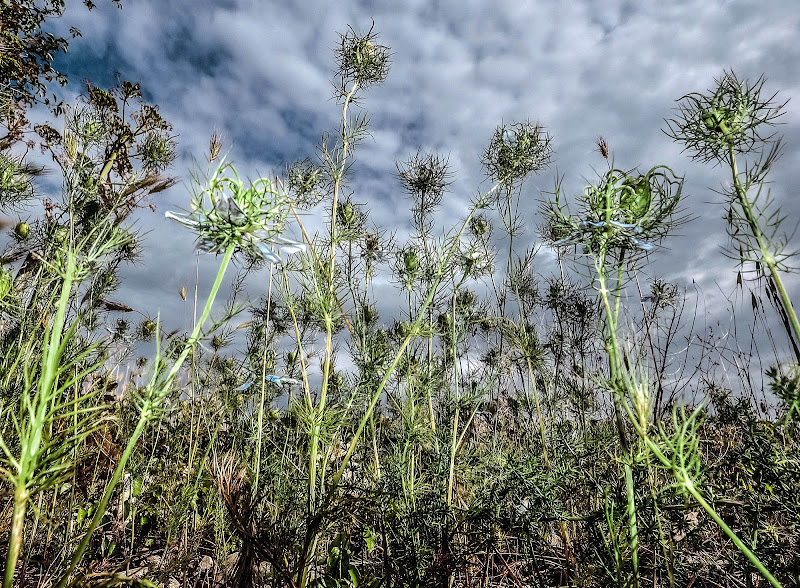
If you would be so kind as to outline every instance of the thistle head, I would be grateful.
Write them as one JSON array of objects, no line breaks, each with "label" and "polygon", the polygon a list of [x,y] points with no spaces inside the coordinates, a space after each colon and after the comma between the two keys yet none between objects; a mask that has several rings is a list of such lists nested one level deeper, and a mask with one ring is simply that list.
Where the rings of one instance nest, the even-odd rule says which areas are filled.
[{"label": "thistle head", "polygon": [[669,130],[664,133],[685,145],[685,150],[694,151],[693,158],[704,162],[726,160],[731,153],[746,153],[752,151],[757,143],[768,141],[774,135],[764,136],[760,135],[764,125],[772,125],[785,103],[775,106],[772,101],[776,94],[765,100],[760,97],[764,81],[763,76],[753,84],[739,81],[732,71],[726,72],[720,80],[715,80],[718,86],[707,94],[691,93],[679,98],[679,116],[667,122]]},{"label": "thistle head", "polygon": [[375,43],[377,34],[372,32],[375,23],[364,36],[358,34],[351,28],[346,34],[340,34],[340,46],[336,51],[339,67],[338,74],[342,80],[342,89],[350,83],[354,83],[361,87],[382,83],[388,75],[389,63],[389,48]]},{"label": "thistle head", "polygon": [[504,125],[497,128],[482,158],[488,176],[508,189],[531,173],[540,171],[548,165],[553,152],[552,139],[539,124],[533,124],[528,121],[508,126]]},{"label": "thistle head", "polygon": [[[295,251],[304,249],[305,245],[281,237],[289,210],[289,200],[276,184],[265,178],[261,178],[248,185],[241,181],[232,165],[228,163],[221,163],[208,182],[207,187],[200,191],[192,200],[190,213],[184,215],[167,212],[165,216],[196,231],[198,235],[198,249],[207,252],[222,253],[231,245],[252,257],[277,262],[281,259],[272,252],[271,246],[276,245],[280,248]],[[231,168],[232,176],[223,176],[227,168]]]}]

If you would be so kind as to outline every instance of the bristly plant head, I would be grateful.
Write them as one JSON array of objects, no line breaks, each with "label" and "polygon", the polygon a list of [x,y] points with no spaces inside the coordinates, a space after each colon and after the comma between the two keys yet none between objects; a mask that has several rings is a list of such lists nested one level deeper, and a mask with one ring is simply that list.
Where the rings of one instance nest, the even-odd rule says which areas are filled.
[{"label": "bristly plant head", "polygon": [[412,211],[415,225],[421,230],[430,230],[432,223],[430,216],[440,204],[444,193],[448,186],[452,183],[449,179],[453,174],[449,170],[449,160],[436,155],[430,154],[421,156],[419,152],[403,164],[396,163],[399,178],[404,188],[413,200]]},{"label": "bristly plant head", "polygon": [[308,209],[312,208],[321,202],[328,192],[328,188],[325,181],[324,168],[315,166],[311,159],[307,158],[289,165],[287,172],[287,185],[296,202],[297,206]]},{"label": "bristly plant head", "polygon": [[342,98],[348,94],[346,87],[354,83],[363,89],[375,84],[380,84],[386,79],[389,69],[389,47],[372,43],[378,37],[377,33],[373,33],[374,21],[373,25],[365,35],[358,35],[351,26],[348,32],[340,35],[340,46],[336,50],[337,61],[339,65],[337,75],[342,79],[342,87],[337,90],[337,95]]},{"label": "bristly plant head", "polygon": [[706,163],[710,161],[720,162],[727,159],[731,149],[736,153],[749,153],[757,142],[767,142],[773,135],[762,137],[759,133],[759,127],[763,124],[769,125],[782,114],[780,110],[787,102],[774,107],[772,102],[776,94],[763,102],[760,96],[764,81],[763,75],[753,86],[739,81],[732,71],[725,72],[721,80],[715,80],[719,86],[709,95],[690,93],[677,100],[686,100],[678,107],[679,113],[678,118],[666,121],[670,130],[664,133],[685,145],[685,150],[694,151],[693,159]]},{"label": "bristly plant head", "polygon": [[538,172],[549,165],[553,152],[551,136],[538,124],[533,124],[528,121],[507,126],[503,125],[497,127],[489,145],[483,154],[482,162],[486,169],[487,175],[493,180],[500,183],[509,191],[516,182],[523,179],[532,172]]},{"label": "bristly plant head", "polygon": [[611,252],[625,250],[629,259],[636,253],[646,252],[654,248],[654,241],[665,237],[670,230],[685,220],[674,218],[682,195],[683,178],[677,176],[667,166],[656,166],[644,174],[612,169],[605,174],[598,186],[588,185],[579,199],[581,211],[579,215],[573,216],[562,207],[558,186],[555,192],[556,199],[545,204],[544,212],[549,221],[543,235],[555,246],[583,244],[587,253]]},{"label": "bristly plant head", "polygon": [[[307,245],[281,237],[290,208],[288,198],[269,179],[261,178],[246,187],[230,163],[221,162],[204,189],[194,196],[191,204],[192,210],[189,214],[183,215],[167,212],[165,216],[198,232],[198,249],[207,252],[222,253],[233,243],[237,250],[257,259],[264,259],[276,263],[282,261],[271,249],[272,244],[289,253],[305,250]],[[234,177],[222,177],[225,170],[230,167]],[[205,199],[208,195],[208,207]]]},{"label": "bristly plant head", "polygon": [[35,196],[32,176],[42,176],[45,172],[44,168],[40,168],[24,162],[22,156],[14,156],[7,152],[0,154],[0,208],[12,210],[23,207]]}]

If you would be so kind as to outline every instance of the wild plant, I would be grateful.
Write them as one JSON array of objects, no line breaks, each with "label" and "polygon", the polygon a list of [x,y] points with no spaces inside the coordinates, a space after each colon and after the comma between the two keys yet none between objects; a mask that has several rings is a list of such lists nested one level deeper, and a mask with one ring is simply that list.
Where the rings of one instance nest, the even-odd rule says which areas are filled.
[{"label": "wild plant", "polygon": [[53,253],[49,261],[44,262],[44,268],[59,276],[62,282],[59,299],[47,301],[56,308],[51,324],[44,323],[44,340],[40,366],[26,362],[26,357],[33,349],[37,338],[21,333],[17,339],[17,356],[8,363],[9,375],[18,370],[24,373],[24,383],[17,414],[7,413],[13,423],[0,434],[0,445],[6,466],[2,468],[3,475],[14,488],[14,512],[4,577],[4,587],[11,587],[22,542],[28,504],[34,495],[51,489],[65,479],[72,465],[72,452],[92,431],[97,422],[97,413],[103,408],[94,404],[95,394],[91,389],[85,393],[81,390],[83,378],[97,370],[104,360],[96,355],[99,344],[85,346],[78,354],[71,353],[65,357],[69,345],[74,344],[80,323],[76,321],[67,327],[67,313],[73,286],[86,278],[95,263],[124,244],[126,237],[108,227],[97,231],[78,243],[77,249],[84,252],[79,259],[73,248]]},{"label": "wild plant", "polygon": [[[523,226],[521,181],[550,162],[552,141],[539,124],[500,125],[481,158],[493,186],[470,202],[463,223],[439,234],[436,216],[453,174],[445,157],[418,153],[397,166],[400,185],[411,198],[411,235],[400,244],[370,221],[367,205],[348,189],[350,167],[369,128],[367,115],[354,111],[366,88],[387,76],[389,51],[372,32],[348,31],[337,48],[341,125],[320,144],[318,163],[308,159],[288,167],[285,180],[242,181],[233,166],[223,162],[201,179],[187,214],[166,215],[196,233],[198,251],[223,258],[209,299],[194,303],[196,318],[186,334],[167,333],[145,312],[138,326],[127,318],[139,312],[111,299],[119,264],[135,256],[135,234],[123,223],[143,196],[170,184],[159,174],[170,161],[169,127],[148,109],[131,119],[134,84],[106,93],[92,87],[88,101],[68,115],[67,132],[39,128],[67,180],[69,203],[46,203],[44,219],[16,224],[3,264],[31,257],[21,271],[0,274],[1,350],[3,408],[0,432],[9,478],[26,500],[9,502],[13,509],[66,514],[64,523],[11,521],[16,536],[59,540],[70,561],[57,571],[64,586],[96,544],[99,556],[131,564],[141,547],[163,551],[156,575],[164,581],[211,540],[218,567],[235,550],[238,563],[225,573],[236,585],[492,585],[496,583],[593,585],[603,570],[617,585],[643,584],[649,567],[657,584],[665,567],[670,585],[680,584],[703,540],[720,528],[744,554],[731,556],[720,574],[787,569],[788,524],[796,475],[797,374],[769,370],[773,390],[784,403],[778,424],[758,420],[745,399],[735,400],[708,378],[699,382],[714,404],[715,417],[674,406],[698,374],[667,382],[681,308],[679,288],[656,279],[641,298],[641,318],[624,301],[638,286],[638,270],[676,224],[683,180],[661,165],[643,174],[613,166],[584,192],[577,215],[561,204],[558,182],[543,236],[559,251],[560,276],[538,279],[537,246],[516,254]],[[36,169],[10,157],[0,160],[0,182],[7,205],[33,194],[29,179]],[[113,237],[84,286],[73,286],[63,307],[65,259],[82,268],[104,226]],[[386,325],[378,315],[373,279],[388,266],[403,302],[398,319]],[[706,99],[715,106],[697,128],[718,138],[731,136],[732,98]],[[236,325],[246,278],[262,267],[270,277],[248,320]],[[140,358],[112,398],[115,370],[142,340],[155,342],[155,359]],[[592,283],[587,289],[564,270],[566,246],[582,247]],[[214,301],[234,256],[241,266],[224,309]],[[730,193],[739,233],[751,226],[737,194]],[[133,171],[134,145],[148,144],[149,164]],[[700,360],[721,362],[710,335]],[[792,326],[775,282],[768,281],[769,293]],[[747,250],[767,275],[757,237]],[[306,230],[313,216],[326,219],[315,235]],[[768,235],[769,213],[752,213]],[[245,330],[245,355],[236,350],[238,329]],[[211,163],[219,156],[220,140],[211,138]],[[284,232],[294,217],[302,239]],[[43,378],[55,352],[56,377]],[[686,496],[704,509],[686,514]],[[601,139],[598,150],[608,160],[609,145]],[[692,514],[698,530],[683,529]]]},{"label": "wild plant", "polygon": [[642,174],[611,169],[603,176],[599,185],[587,187],[579,200],[581,213],[572,215],[565,211],[557,184],[553,200],[545,205],[551,242],[555,246],[580,246],[591,261],[596,287],[602,302],[605,320],[605,348],[609,358],[609,383],[619,427],[620,442],[625,449],[625,472],[627,495],[628,539],[631,548],[632,582],[638,586],[638,531],[633,474],[635,454],[628,441],[623,421],[624,416],[637,420],[638,429],[646,434],[651,414],[651,397],[645,390],[633,386],[625,387],[624,374],[628,369],[623,362],[624,347],[619,338],[619,320],[627,269],[637,262],[663,238],[675,223],[673,216],[681,199],[682,181],[666,166],[657,166]]},{"label": "wild plant", "polygon": [[[11,585],[27,508],[31,493],[51,488],[75,466],[80,443],[103,423],[100,379],[87,386],[88,378],[106,362],[109,345],[96,335],[100,310],[133,310],[125,305],[108,300],[119,265],[136,257],[136,233],[120,224],[144,198],[173,184],[173,180],[159,174],[171,161],[174,146],[168,134],[170,128],[154,108],[142,103],[138,111],[131,113],[135,100],[141,96],[138,85],[123,82],[119,89],[109,92],[90,86],[88,100],[67,111],[63,134],[46,124],[35,127],[65,178],[63,203],[45,202],[45,219],[17,223],[14,239],[3,255],[3,264],[24,259],[14,278],[2,270],[9,287],[5,293],[2,341],[5,377],[2,392],[8,411],[4,411],[2,427],[7,476],[15,488],[15,530],[10,539],[5,584]],[[21,197],[35,197],[26,176],[31,169],[21,161],[6,159],[9,185],[3,187],[3,206],[19,206]],[[131,160],[139,160],[142,169],[135,171]],[[78,299],[78,288],[87,284],[82,298]],[[16,404],[21,408],[17,417],[12,416]],[[138,124],[131,128],[130,117]],[[30,336],[41,331],[43,336]]]},{"label": "wild plant", "polygon": [[[788,263],[793,254],[787,251],[789,237],[779,232],[784,217],[772,205],[769,192],[762,199],[762,191],[766,176],[780,154],[780,140],[770,141],[774,135],[761,136],[763,127],[772,125],[787,102],[776,106],[772,102],[776,95],[762,101],[763,76],[753,84],[742,82],[731,72],[726,72],[709,94],[691,93],[682,97],[678,118],[667,121],[669,129],[665,133],[693,153],[693,159],[726,164],[731,169],[732,181],[728,190],[722,193],[728,200],[728,233],[739,254],[730,256],[743,266],[751,262],[757,278],[766,278],[770,296],[783,320],[789,340],[797,354],[800,325],[780,273],[793,270]],[[679,467],[673,464],[673,472],[684,490],[691,493],[709,515],[713,518],[758,571],[775,586],[781,585],[753,553],[722,520],[696,488],[689,467],[682,463]],[[689,441],[673,439],[667,442],[668,448],[679,455],[684,462],[693,459],[684,457],[682,443],[692,443],[694,413],[689,417],[682,417],[682,430],[688,432]],[[759,153],[757,162],[739,171],[737,154]],[[772,378],[780,378],[776,368],[768,372]],[[773,383],[773,389],[781,389],[780,384]]]},{"label": "wild plant", "polygon": [[[755,272],[757,278],[765,278],[776,301],[776,307],[783,317],[789,339],[795,342],[794,349],[800,342],[800,324],[780,273],[792,271],[789,261],[794,253],[786,251],[790,237],[780,232],[780,225],[785,218],[772,204],[769,189],[766,196],[762,196],[766,175],[780,155],[781,139],[770,141],[774,135],[762,136],[763,127],[773,125],[788,101],[778,105],[772,103],[777,93],[764,101],[761,96],[764,80],[763,76],[753,84],[739,81],[732,71],[726,72],[709,94],[691,93],[679,98],[678,117],[667,121],[669,131],[663,131],[677,142],[684,144],[686,151],[693,152],[692,158],[706,163],[711,161],[727,165],[731,172],[732,182],[726,192],[718,192],[727,198],[727,210],[728,233],[737,251],[728,254],[747,270]],[[740,173],[737,156],[756,152],[760,158]]]}]

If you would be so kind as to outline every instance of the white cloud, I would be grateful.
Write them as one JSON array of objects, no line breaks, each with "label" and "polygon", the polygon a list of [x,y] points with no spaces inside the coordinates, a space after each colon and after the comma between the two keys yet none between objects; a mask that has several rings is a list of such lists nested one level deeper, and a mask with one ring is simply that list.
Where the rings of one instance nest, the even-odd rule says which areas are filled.
[{"label": "white cloud", "polygon": [[[715,279],[729,280],[735,268],[718,250],[725,242],[722,197],[711,192],[731,175],[724,168],[694,163],[660,130],[674,113],[675,100],[688,92],[706,92],[727,68],[754,82],[763,73],[768,79],[765,98],[778,91],[781,102],[798,94],[800,46],[794,42],[800,22],[793,0],[760,2],[688,0],[663,3],[537,1],[410,1],[401,3],[262,1],[139,0],[119,11],[108,3],[91,13],[71,7],[58,27],[79,26],[85,36],[72,42],[69,55],[60,64],[71,73],[73,91],[82,77],[99,78],[118,68],[124,79],[137,79],[178,132],[182,155],[174,171],[187,179],[192,156],[202,160],[211,130],[221,130],[232,150],[230,156],[244,177],[281,168],[289,159],[313,155],[321,133],[336,130],[341,111],[331,98],[335,48],[348,23],[365,33],[374,16],[380,43],[392,47],[392,66],[385,86],[368,89],[362,101],[372,120],[372,137],[360,145],[351,185],[357,202],[369,202],[372,219],[389,230],[407,227],[408,204],[395,177],[395,160],[404,161],[418,150],[449,154],[455,180],[441,210],[442,228],[452,226],[484,179],[479,159],[496,125],[528,119],[541,122],[554,138],[554,165],[528,181],[522,198],[529,239],[534,239],[542,191],[552,190],[555,174],[564,175],[563,193],[574,197],[606,167],[593,142],[602,134],[611,145],[617,167],[647,169],[663,162],[685,177],[686,208],[700,218],[681,228],[682,236],[668,239],[669,250],[654,253],[649,271],[685,283],[695,278],[708,294]],[[773,195],[790,219],[798,219],[800,205],[791,188],[800,184],[800,108],[791,101],[784,110],[785,154],[771,173]],[[149,237],[153,250],[148,256],[173,282],[174,268],[186,266],[192,276],[191,235],[172,229],[168,243],[158,230]],[[126,285],[146,305],[159,304],[158,279]],[[185,188],[174,188],[159,201],[160,211],[188,201]],[[165,225],[160,215],[143,221],[154,230]],[[78,55],[77,66],[70,70],[70,56]],[[794,299],[799,299],[796,281],[792,280]]]}]

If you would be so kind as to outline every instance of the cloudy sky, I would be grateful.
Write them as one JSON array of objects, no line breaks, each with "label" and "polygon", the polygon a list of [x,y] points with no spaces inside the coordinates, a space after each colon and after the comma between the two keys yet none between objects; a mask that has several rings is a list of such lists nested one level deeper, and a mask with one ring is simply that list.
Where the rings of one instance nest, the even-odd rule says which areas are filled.
[{"label": "cloudy sky", "polygon": [[[696,218],[651,255],[645,272],[689,289],[690,305],[727,328],[730,313],[724,296],[734,292],[736,270],[719,247],[727,243],[722,197],[712,191],[731,179],[729,170],[693,162],[663,131],[681,95],[711,90],[724,71],[732,69],[740,80],[767,79],[762,96],[789,102],[777,131],[784,136],[784,154],[770,173],[772,196],[788,217],[786,228],[791,233],[800,213],[800,202],[793,188],[800,185],[800,14],[795,0],[678,0],[657,3],[614,0],[487,0],[325,1],[311,0],[126,0],[123,11],[104,1],[91,14],[76,0],[54,27],[63,36],[71,25],[83,31],[57,63],[72,83],[59,94],[70,101],[82,91],[81,78],[106,88],[115,84],[114,72],[141,84],[146,96],[174,126],[181,153],[172,172],[184,181],[157,199],[158,213],[141,212],[138,226],[149,231],[145,264],[125,270],[125,302],[160,311],[179,326],[192,315],[177,293],[181,286],[194,287],[193,235],[163,218],[164,211],[189,205],[192,160],[205,161],[209,136],[218,130],[240,174],[253,178],[280,170],[289,162],[313,155],[322,133],[336,130],[342,112],[333,98],[334,49],[348,25],[363,34],[374,19],[379,43],[391,47],[392,63],[386,84],[363,93],[363,105],[371,117],[372,137],[359,146],[351,180],[355,201],[367,203],[373,222],[396,232],[400,241],[409,229],[409,204],[396,177],[395,161],[405,161],[418,150],[449,156],[454,182],[443,203],[441,229],[449,228],[465,212],[470,197],[488,186],[479,159],[497,125],[528,120],[541,123],[553,137],[553,165],[525,183],[522,198],[528,243],[534,241],[542,221],[538,206],[562,175],[562,195],[572,198],[607,168],[594,143],[600,134],[608,141],[618,168],[645,170],[661,163],[686,176],[684,206]],[[200,264],[201,293],[213,279],[215,259],[205,255]],[[539,255],[537,269],[546,277],[555,270],[552,253]],[[746,325],[752,315],[749,292],[743,306],[734,299]],[[788,278],[793,299],[800,300],[797,279]],[[250,289],[258,297],[257,282]]]}]

